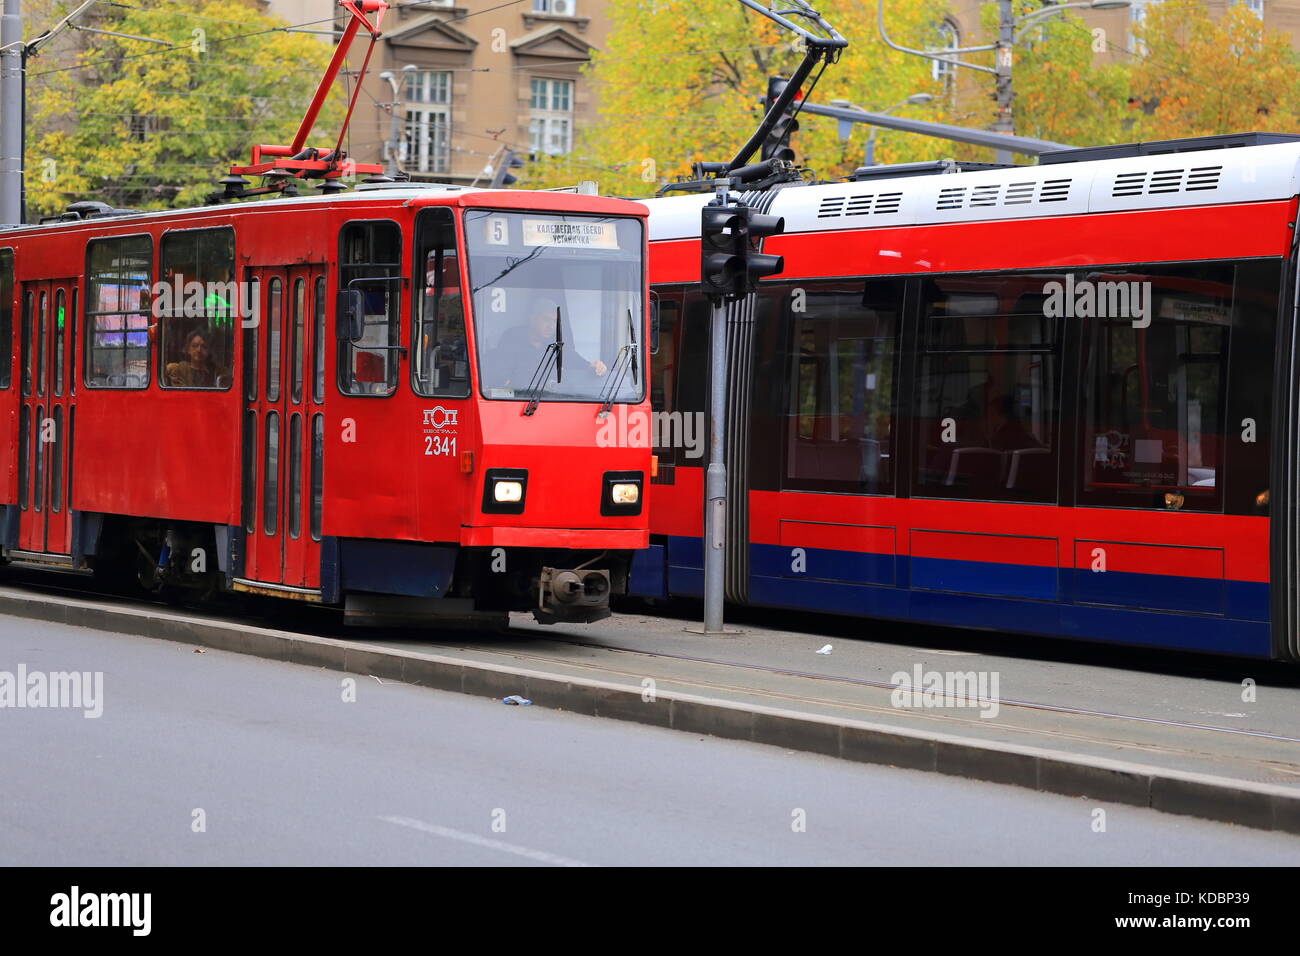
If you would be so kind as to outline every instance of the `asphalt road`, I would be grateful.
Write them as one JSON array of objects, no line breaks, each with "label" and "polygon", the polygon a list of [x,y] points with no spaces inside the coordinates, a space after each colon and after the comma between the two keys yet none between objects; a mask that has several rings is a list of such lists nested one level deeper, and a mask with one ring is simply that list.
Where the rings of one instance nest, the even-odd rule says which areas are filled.
[{"label": "asphalt road", "polygon": [[[0,708],[0,863],[55,865],[387,864],[391,865],[1026,864],[1162,865],[1300,864],[1300,838],[912,771],[865,766],[770,748],[476,698],[158,641],[0,617],[0,682],[6,672],[103,671],[102,716],[87,719],[79,709]],[[355,700],[345,700],[348,681],[355,681]]]}]

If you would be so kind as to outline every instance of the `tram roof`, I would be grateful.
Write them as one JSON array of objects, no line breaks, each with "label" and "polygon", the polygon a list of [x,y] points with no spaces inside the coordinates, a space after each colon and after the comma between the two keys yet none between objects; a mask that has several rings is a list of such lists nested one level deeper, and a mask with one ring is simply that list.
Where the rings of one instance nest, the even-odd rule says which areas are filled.
[{"label": "tram roof", "polygon": [[389,205],[416,207],[440,205],[599,214],[646,215],[646,207],[634,201],[560,191],[492,189],[444,184],[389,183],[373,184],[363,183],[346,192],[329,195],[310,195],[149,211],[133,211],[120,214],[53,221],[38,224],[0,225],[0,235],[42,234],[56,230],[89,228],[97,229],[165,220],[186,219],[227,218],[233,214],[264,214],[279,211],[302,210],[352,204]]},{"label": "tram roof", "polygon": [[[786,234],[882,227],[1072,215],[1292,199],[1300,193],[1300,141],[1264,145],[1078,161],[965,171],[920,176],[902,171],[892,178],[885,168],[863,181],[779,186],[767,212],[784,217]],[[700,226],[699,208],[712,200],[711,192],[649,200],[651,241],[698,237]]]}]

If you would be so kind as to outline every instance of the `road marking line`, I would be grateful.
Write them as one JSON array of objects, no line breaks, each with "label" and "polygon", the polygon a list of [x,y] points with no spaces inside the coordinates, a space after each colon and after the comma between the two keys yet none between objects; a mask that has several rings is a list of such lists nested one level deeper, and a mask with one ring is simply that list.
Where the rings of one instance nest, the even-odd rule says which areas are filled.
[{"label": "road marking line", "polygon": [[383,822],[406,827],[422,832],[512,854],[552,865],[570,867],[587,867],[593,865],[558,855],[513,844],[409,818],[392,816],[385,816],[377,818]]}]

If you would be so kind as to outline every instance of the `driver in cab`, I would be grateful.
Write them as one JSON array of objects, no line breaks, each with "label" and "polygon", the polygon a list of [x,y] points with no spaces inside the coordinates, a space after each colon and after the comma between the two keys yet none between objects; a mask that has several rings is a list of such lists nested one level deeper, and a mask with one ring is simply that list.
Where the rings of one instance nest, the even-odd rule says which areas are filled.
[{"label": "driver in cab", "polygon": [[[497,345],[495,360],[500,385],[519,391],[526,388],[536,372],[545,349],[555,342],[556,313],[560,306],[552,299],[544,297],[536,300],[531,304],[526,322],[507,331]],[[575,352],[571,342],[565,341],[563,348],[564,376],[578,372],[592,382],[604,376],[608,369],[602,360],[588,361]]]}]

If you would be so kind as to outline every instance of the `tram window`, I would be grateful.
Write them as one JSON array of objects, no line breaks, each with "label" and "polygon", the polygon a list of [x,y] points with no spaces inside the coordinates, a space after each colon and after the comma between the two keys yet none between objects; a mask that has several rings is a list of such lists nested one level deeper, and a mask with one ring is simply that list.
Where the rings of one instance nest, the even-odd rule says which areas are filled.
[{"label": "tram window", "polygon": [[71,294],[71,307],[68,314],[69,333],[68,338],[68,382],[69,394],[76,395],[76,363],[75,359],[78,327],[78,290],[73,288]]},{"label": "tram window", "polygon": [[263,497],[262,504],[264,533],[269,536],[276,535],[278,524],[279,487],[279,463],[280,421],[278,412],[272,411],[267,414],[265,421],[265,437],[263,467]]},{"label": "tram window", "polygon": [[22,394],[26,396],[31,394],[32,383],[31,354],[31,343],[34,297],[30,291],[23,295],[23,306],[21,320],[21,341],[20,372],[22,380]]},{"label": "tram window", "polygon": [[653,410],[661,413],[652,432],[655,453],[662,463],[702,466],[707,448],[707,389],[710,311],[709,301],[698,290],[677,288],[657,289],[657,304],[660,346],[651,357],[650,390]]},{"label": "tram window", "polygon": [[46,388],[47,369],[46,352],[46,334],[48,322],[47,293],[41,290],[38,299],[38,313],[35,325],[36,345],[33,357],[36,368],[36,387],[38,396],[44,396]]},{"label": "tram window", "polygon": [[30,424],[30,405],[23,403],[20,408],[18,497],[20,509],[25,511],[28,507],[28,497],[30,466],[30,451],[31,445],[29,432]]},{"label": "tram window", "polygon": [[312,361],[313,365],[313,403],[322,405],[324,398],[326,340],[325,342],[325,315],[326,279],[321,275],[315,281],[313,307]]},{"label": "tram window", "polygon": [[417,278],[414,306],[412,383],[417,395],[463,398],[470,394],[469,365],[459,259],[452,213],[448,208],[423,210],[417,224]]},{"label": "tram window", "polygon": [[289,439],[289,475],[287,527],[290,538],[296,539],[300,536],[301,526],[302,492],[302,426],[301,415],[295,412],[290,418]]},{"label": "tram window", "polygon": [[320,541],[322,533],[323,491],[323,465],[324,419],[322,414],[318,413],[313,416],[311,445],[310,504],[310,534],[313,541]]},{"label": "tram window", "polygon": [[290,400],[296,404],[301,402],[304,366],[306,294],[306,284],[304,279],[298,277],[294,283],[291,305],[290,348],[291,361],[290,376]]},{"label": "tram window", "polygon": [[338,386],[345,394],[384,396],[393,394],[397,384],[400,338],[399,330],[401,258],[401,233],[397,224],[389,221],[350,222],[343,227],[340,238],[340,290],[359,289],[364,293],[363,334],[358,343],[339,340],[338,369]]},{"label": "tram window", "polygon": [[164,235],[160,244],[160,287],[156,311],[159,316],[163,388],[225,389],[231,386],[234,340],[234,315],[240,298],[235,280],[234,233],[230,228],[176,231]]},{"label": "tram window", "polygon": [[904,289],[903,280],[839,281],[805,283],[780,289],[782,310],[789,316],[792,338],[789,360],[790,389],[784,429],[785,464],[782,488],[809,490],[879,493],[893,490],[893,458],[894,380],[896,341]]},{"label": "tram window", "polygon": [[62,509],[63,487],[63,405],[55,405],[53,409],[53,438],[51,452],[51,465],[50,478],[51,482],[50,501],[50,510],[58,514]]},{"label": "tram window", "polygon": [[924,282],[921,303],[921,362],[916,388],[916,495],[939,497],[1044,502],[1057,502],[1057,445],[1061,322],[1050,314],[1049,290],[1062,276],[1048,274],[951,276]]},{"label": "tram window", "polygon": [[88,250],[86,317],[85,384],[91,387],[140,389],[148,387],[150,374],[150,339],[151,307],[149,292],[152,270],[152,239],[146,235],[91,241]]},{"label": "tram window", "polygon": [[33,487],[33,504],[35,512],[42,512],[45,499],[45,456],[44,452],[45,411],[43,406],[37,405],[33,419],[32,454],[34,462]]},{"label": "tram window", "polygon": [[[259,379],[258,363],[259,359],[258,343],[261,321],[253,321],[243,328],[243,375],[246,400],[253,401],[257,399]],[[248,279],[249,301],[256,303],[255,309],[260,316],[262,303],[259,278],[254,276]]]},{"label": "tram window", "polygon": [[63,395],[64,383],[66,340],[66,295],[64,289],[57,289],[55,296],[55,304],[54,309],[55,327],[53,333],[55,337],[54,385],[54,395],[59,396]]},{"label": "tram window", "polygon": [[0,361],[0,389],[10,388],[12,373],[13,337],[13,321],[14,261],[13,251],[9,249],[0,249],[0,353],[3,357]]},{"label": "tram window", "polygon": [[252,535],[256,529],[256,495],[257,461],[255,456],[257,436],[257,411],[248,408],[244,414],[242,441],[242,450],[243,472],[241,493],[244,531]]},{"label": "tram window", "polygon": [[[1108,315],[1087,319],[1086,365],[1083,373],[1082,500],[1088,503],[1177,510],[1221,511],[1227,375],[1231,332],[1234,324],[1234,266],[1223,264],[1200,264],[1193,266],[1130,267],[1080,275],[1078,281],[1129,292],[1130,309],[1107,308]],[[1141,315],[1131,307],[1140,302]]]},{"label": "tram window", "polygon": [[276,402],[280,399],[281,383],[281,346],[283,311],[283,281],[277,277],[271,279],[268,284],[266,314],[267,318],[266,397],[268,402]]}]

